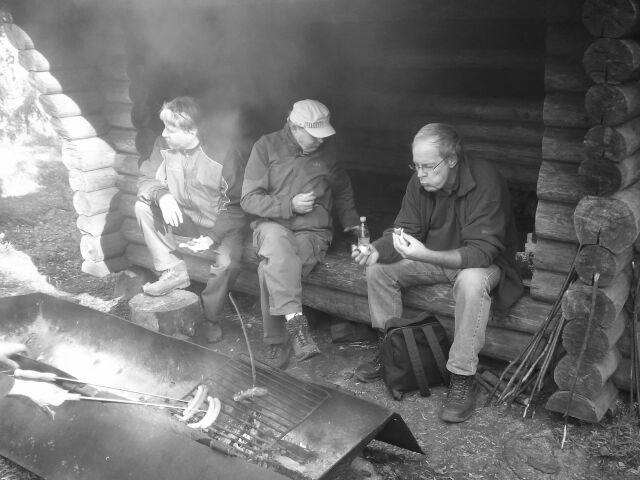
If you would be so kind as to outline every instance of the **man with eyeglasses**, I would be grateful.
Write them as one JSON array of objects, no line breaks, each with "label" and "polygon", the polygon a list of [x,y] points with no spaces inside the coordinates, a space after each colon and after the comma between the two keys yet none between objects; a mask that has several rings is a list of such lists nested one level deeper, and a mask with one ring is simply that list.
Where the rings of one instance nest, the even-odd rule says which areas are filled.
[{"label": "man with eyeglasses", "polygon": [[[381,238],[373,242],[369,252],[354,251],[352,256],[359,264],[367,266],[368,296],[372,326],[383,332],[386,320],[403,315],[401,288],[414,285],[446,283],[452,285],[455,304],[455,333],[447,364],[451,379],[446,403],[439,414],[445,422],[461,422],[467,420],[474,412],[478,389],[475,379],[479,353],[484,344],[485,332],[491,310],[505,312],[522,294],[523,289],[515,263],[518,240],[507,187],[504,180],[491,163],[477,159],[472,161],[465,156],[462,139],[454,128],[444,124],[434,123],[424,126],[415,136],[412,147],[413,162],[409,167],[415,172],[409,181],[394,227],[385,231]],[[374,381],[382,376],[380,351],[373,360],[359,365],[354,373],[361,381]]]}]

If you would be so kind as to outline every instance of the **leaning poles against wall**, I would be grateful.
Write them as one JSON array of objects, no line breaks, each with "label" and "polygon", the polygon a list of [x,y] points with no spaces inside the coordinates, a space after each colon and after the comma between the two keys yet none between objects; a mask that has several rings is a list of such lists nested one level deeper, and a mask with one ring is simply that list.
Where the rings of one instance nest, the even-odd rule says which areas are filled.
[{"label": "leaning poles against wall", "polygon": [[[629,389],[630,383],[629,369],[630,341],[624,330],[629,328],[629,313],[625,307],[631,287],[631,261],[640,229],[640,154],[640,91],[638,87],[640,46],[632,37],[640,31],[640,0],[612,1],[587,0],[583,7],[583,24],[591,35],[600,38],[590,43],[583,56],[585,72],[593,83],[585,94],[584,104],[592,125],[584,136],[585,158],[580,163],[579,172],[596,191],[580,199],[573,216],[576,238],[582,246],[575,264],[579,279],[573,283],[563,298],[562,311],[568,323],[563,333],[563,344],[566,354],[555,369],[554,378],[560,390],[549,398],[547,408],[592,422],[599,421],[617,398],[618,388]],[[589,329],[589,318],[594,320]]]}]

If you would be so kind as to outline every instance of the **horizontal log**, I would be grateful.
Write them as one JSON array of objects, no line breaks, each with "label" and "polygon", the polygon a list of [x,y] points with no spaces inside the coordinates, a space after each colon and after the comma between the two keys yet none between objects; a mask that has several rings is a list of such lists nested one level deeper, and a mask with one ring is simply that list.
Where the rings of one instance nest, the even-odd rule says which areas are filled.
[{"label": "horizontal log", "polygon": [[69,169],[69,184],[72,190],[75,191],[90,192],[116,186],[118,175],[112,167],[108,167],[90,171],[85,171],[74,169]]},{"label": "horizontal log", "polygon": [[352,127],[357,124],[357,130],[365,133],[381,131],[386,135],[396,139],[400,139],[405,146],[407,138],[410,143],[417,131],[427,123],[445,123],[455,127],[465,140],[483,141],[492,144],[510,144],[520,146],[534,146],[539,148],[543,132],[543,124],[534,122],[518,122],[506,120],[488,120],[432,114],[428,115],[421,112],[410,114],[396,113],[394,124],[389,124],[388,120],[390,113],[377,107],[362,106],[348,110],[332,112],[336,117],[336,129],[344,134],[346,139],[346,132],[356,130]]},{"label": "horizontal log", "polygon": [[545,59],[544,82],[546,92],[579,92],[583,93],[587,91],[591,83],[584,70],[583,66],[579,61],[572,59],[568,59],[565,57],[548,57]]},{"label": "horizontal log", "polygon": [[134,155],[122,154],[118,153],[115,158],[113,166],[116,171],[121,174],[137,176],[139,173],[139,169],[138,165],[139,157],[138,155]]},{"label": "horizontal log", "polygon": [[6,37],[10,44],[18,50],[34,49],[35,47],[34,41],[28,33],[19,26],[13,23],[3,23],[3,27],[4,33]]},{"label": "horizontal log", "polygon": [[140,227],[136,218],[128,217],[123,220],[120,230],[125,238],[128,242],[137,244],[142,245],[146,244],[142,230]]},{"label": "horizontal log", "polygon": [[606,197],[612,195],[616,192],[627,188],[636,183],[640,178],[640,151],[636,151],[635,153],[619,162],[613,162],[606,160],[587,159],[581,163],[578,172],[589,179],[589,183],[594,185],[594,190],[588,194]]},{"label": "horizontal log", "polygon": [[631,359],[622,357],[617,369],[612,376],[611,379],[614,385],[621,390],[628,392],[630,392],[631,384]]},{"label": "horizontal log", "polygon": [[543,159],[569,163],[581,163],[586,157],[584,143],[584,137],[587,131],[585,128],[567,128],[545,127],[542,142],[542,155]]},{"label": "horizontal log", "polygon": [[133,102],[130,96],[130,82],[126,80],[102,79],[100,83],[100,90],[107,102],[120,103],[133,103]]},{"label": "horizontal log", "polygon": [[556,241],[543,238],[537,238],[535,249],[533,262],[534,270],[545,270],[553,272],[566,274],[570,271],[572,263],[576,255],[578,246],[577,243]]},{"label": "horizontal log", "polygon": [[122,256],[127,246],[127,242],[122,233],[118,231],[100,236],[82,235],[80,243],[80,251],[83,259],[95,262],[99,262],[114,257]]},{"label": "horizontal log", "polygon": [[97,92],[90,91],[88,92],[78,92],[71,94],[66,94],[62,93],[56,94],[44,94],[40,95],[39,99],[43,107],[48,114],[54,117],[68,117],[99,113],[104,106],[104,98]]},{"label": "horizontal log", "polygon": [[535,227],[536,235],[540,238],[567,242],[572,243],[577,243],[577,238],[575,230],[573,216],[574,218],[575,205],[553,202],[544,200],[540,200],[536,209]]},{"label": "horizontal log", "polygon": [[530,284],[530,294],[533,299],[550,303],[555,302],[562,292],[562,286],[564,283],[567,274],[543,270],[541,269],[535,269]]},{"label": "horizontal log", "polygon": [[[343,294],[351,298],[350,307],[341,313],[344,319],[347,313],[352,320],[366,323],[369,322],[368,307],[359,308],[367,305],[367,287],[363,269],[351,261],[348,252],[332,252],[304,281],[304,290],[313,287],[316,292],[324,291],[332,300],[327,303],[327,297],[323,300],[326,304],[323,309],[330,308],[335,295]],[[495,317],[489,322],[492,326],[528,334],[536,332],[548,314],[549,306],[524,297],[511,309],[508,317]],[[425,297],[424,289],[418,288],[407,291],[404,297],[405,305],[408,309],[429,311],[437,315],[453,316],[453,301],[451,288],[445,285],[428,287],[429,294]],[[210,261],[194,257],[185,252],[184,256],[192,278],[201,282],[208,278]],[[138,243],[130,243],[126,252],[133,263],[148,268],[151,260],[146,248]],[[243,270],[238,281],[249,288],[253,284],[257,293],[257,277],[254,271]],[[126,224],[133,225],[130,221],[125,220]]]},{"label": "horizontal log", "polygon": [[124,256],[110,258],[104,261],[94,262],[87,260],[83,261],[81,268],[82,272],[93,276],[101,278],[113,273],[125,270],[131,265],[128,259]]},{"label": "horizontal log", "polygon": [[[405,177],[410,173],[408,166],[411,153],[387,152],[371,148],[355,146],[343,146],[339,148],[341,163],[349,170],[358,170],[371,173],[377,173],[399,177]],[[522,157],[505,158],[508,152],[517,149],[507,145],[503,151],[499,145],[483,145],[487,150],[491,149],[500,153],[500,160],[496,161],[496,156],[489,155],[488,151],[474,150],[467,145],[465,149],[467,157],[472,161],[478,158],[485,159],[493,162],[496,167],[509,183],[521,185],[523,189],[534,191],[538,176],[539,163],[524,165],[518,162],[523,161]],[[524,159],[539,162],[539,157],[535,159],[524,158]]]},{"label": "horizontal log", "polygon": [[574,128],[587,127],[592,124],[584,105],[584,95],[575,93],[547,93],[544,100],[543,109],[543,118],[545,126]]},{"label": "horizontal log", "polygon": [[132,103],[120,103],[108,102],[104,110],[104,115],[108,122],[112,127],[116,127],[128,129],[135,129],[132,119]]},{"label": "horizontal log", "polygon": [[121,193],[120,198],[118,202],[118,206],[117,210],[121,213],[126,217],[132,218],[136,219],[135,210],[135,203],[137,199],[136,195]]},{"label": "horizontal log", "polygon": [[613,1],[591,0],[586,0],[583,6],[583,23],[586,28],[593,36],[600,37],[607,37],[616,38],[630,36],[636,33],[640,32],[640,2],[637,0],[619,0]]},{"label": "horizontal log", "polygon": [[595,160],[605,159],[611,161],[618,162],[634,154],[640,147],[640,117],[628,121],[620,125],[614,126],[597,125],[589,129],[586,134],[584,140],[585,151],[588,157]]},{"label": "horizontal log", "polygon": [[624,39],[602,38],[595,41],[585,52],[583,59],[584,70],[590,79],[597,84],[607,83],[612,84],[618,84],[627,82],[636,79],[640,77],[640,45],[635,39]]},{"label": "horizontal log", "polygon": [[539,199],[576,205],[582,197],[588,194],[594,194],[596,193],[588,184],[585,176],[578,173],[578,165],[574,164],[544,160],[541,165],[537,185],[537,195]]},{"label": "horizontal log", "polygon": [[357,90],[346,94],[338,94],[335,98],[336,107],[332,108],[332,116],[337,119],[352,112],[354,106],[360,109],[364,107],[371,107],[376,114],[383,117],[396,112],[403,115],[408,114],[417,114],[427,117],[434,115],[442,117],[453,117],[471,120],[486,120],[514,122],[520,123],[525,122],[542,123],[542,103],[522,98],[502,98],[459,95],[438,95],[419,93],[409,95],[405,93],[382,90],[370,91]]},{"label": "horizontal log", "polygon": [[137,131],[133,129],[111,128],[108,133],[107,137],[116,150],[119,152],[131,154],[138,154],[138,150],[136,148],[136,139]]},{"label": "horizontal log", "polygon": [[59,135],[66,140],[75,140],[101,136],[109,131],[109,126],[102,115],[87,115],[85,116],[80,116],[57,118],[51,118],[50,122],[52,126]]},{"label": "horizontal log", "polygon": [[76,192],[73,197],[73,204],[77,213],[81,215],[90,216],[111,211],[116,211],[116,206],[118,202],[120,193],[119,188],[113,187],[91,192]]},{"label": "horizontal log", "polygon": [[[578,378],[576,384],[575,393],[583,397],[590,399],[594,399],[614,373],[618,366],[621,358],[618,350],[614,348],[608,351],[605,357],[598,361],[583,361],[577,374]],[[565,355],[559,362],[554,371],[554,380],[560,390],[571,390],[576,374],[577,360],[577,356],[571,355]]]},{"label": "horizontal log", "polygon": [[[584,356],[591,363],[599,362],[605,359],[613,349],[617,352],[616,343],[622,335],[624,331],[625,324],[628,319],[628,315],[623,309],[613,323],[605,329],[593,324],[588,338]],[[576,357],[580,354],[586,333],[587,319],[573,319],[566,323],[562,333],[562,344],[567,353]],[[614,368],[609,374],[613,373]],[[564,388],[560,384],[560,388]]]},{"label": "horizontal log", "polygon": [[[615,322],[624,306],[629,294],[631,279],[630,268],[619,275],[606,287],[596,289],[594,316],[594,321],[602,328],[607,328]],[[591,315],[593,287],[585,284],[577,279],[569,288],[563,297],[561,305],[562,312],[565,318],[570,320],[577,319],[586,319]]]},{"label": "horizontal log", "polygon": [[478,47],[476,48],[458,48],[451,50],[442,48],[431,50],[424,49],[415,51],[401,50],[382,50],[378,49],[372,52],[365,51],[349,59],[350,67],[361,68],[381,68],[413,71],[425,68],[430,69],[440,69],[459,68],[467,70],[474,70],[501,69],[507,66],[523,70],[540,70],[543,65],[543,58],[534,51],[528,51]]},{"label": "horizontal log", "polygon": [[593,41],[593,37],[588,33],[582,25],[570,23],[547,24],[545,42],[546,46],[545,51],[547,57],[566,57],[567,59],[580,61],[585,51]]},{"label": "horizontal log", "polygon": [[[607,382],[602,389],[593,400],[588,399],[579,395],[572,395],[571,402],[568,412],[569,416],[591,423],[598,423],[610,409],[614,406],[619,392],[612,382]],[[564,415],[569,404],[570,392],[562,390],[554,393],[547,401],[545,408],[548,410],[563,414]]]},{"label": "horizontal log", "polygon": [[616,125],[636,117],[640,114],[640,82],[634,81],[616,85],[606,83],[602,84],[592,85],[587,92],[585,99],[585,107],[591,119],[593,124]]},{"label": "horizontal log", "polygon": [[99,214],[90,216],[80,215],[78,216],[76,224],[81,233],[94,236],[99,236],[119,231],[123,222],[124,217],[119,211],[110,211]]},{"label": "horizontal log", "polygon": [[630,246],[624,250],[616,254],[605,248],[599,245],[584,245],[581,249],[576,260],[576,272],[583,283],[588,285],[592,284],[595,273],[600,273],[598,284],[601,287],[607,287],[631,262],[633,254],[633,248]]},{"label": "horizontal log", "polygon": [[130,194],[136,195],[138,190],[137,186],[138,180],[138,175],[135,176],[120,174],[117,180],[117,186],[120,190],[122,192]]},{"label": "horizontal log", "polygon": [[43,72],[30,72],[29,77],[29,81],[32,86],[42,94],[68,94],[91,91],[95,89],[97,78],[96,69],[91,67],[62,70],[58,70]]},{"label": "horizontal log", "polygon": [[68,169],[75,169],[85,171],[90,171],[112,166],[115,159],[116,153],[113,147],[105,137],[95,137],[86,139],[68,140],[63,142],[61,160]]},{"label": "horizontal log", "polygon": [[598,244],[616,253],[623,251],[635,242],[640,232],[640,181],[635,184],[608,197],[587,196],[580,200],[575,210],[574,221],[576,235],[581,244]]}]

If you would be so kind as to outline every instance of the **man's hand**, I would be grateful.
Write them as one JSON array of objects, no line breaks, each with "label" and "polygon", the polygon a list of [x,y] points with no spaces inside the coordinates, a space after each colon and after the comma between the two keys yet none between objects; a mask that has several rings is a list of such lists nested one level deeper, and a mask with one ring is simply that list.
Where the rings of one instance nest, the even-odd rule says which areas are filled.
[{"label": "man's hand", "polygon": [[313,210],[316,197],[313,192],[308,192],[306,193],[302,193],[295,196],[291,199],[292,205],[292,209],[295,213],[300,214],[305,214],[310,212]]},{"label": "man's hand", "polygon": [[403,232],[401,234],[394,232],[392,235],[393,243],[394,247],[399,254],[404,258],[412,260],[421,261],[424,253],[428,251],[424,244],[415,238]]},{"label": "man's hand", "polygon": [[13,369],[19,368],[19,365],[14,361],[8,358],[15,354],[22,352],[26,352],[26,348],[25,345],[19,343],[5,342],[0,342],[0,363],[5,364],[9,366]]},{"label": "man's hand", "polygon": [[170,194],[164,194],[158,202],[159,207],[161,210],[163,217],[165,223],[174,227],[178,227],[183,221],[183,218],[181,210],[177,202],[174,197]]},{"label": "man's hand", "polygon": [[361,251],[358,246],[353,245],[351,257],[360,265],[365,266],[369,266],[373,265],[377,263],[379,258],[379,253],[373,245],[369,245],[366,251]]}]

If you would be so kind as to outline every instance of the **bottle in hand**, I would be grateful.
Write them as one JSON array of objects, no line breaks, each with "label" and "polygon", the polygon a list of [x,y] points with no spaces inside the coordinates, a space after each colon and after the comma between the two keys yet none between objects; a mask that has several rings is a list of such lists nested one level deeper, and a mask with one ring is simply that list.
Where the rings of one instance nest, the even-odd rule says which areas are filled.
[{"label": "bottle in hand", "polygon": [[359,250],[363,253],[368,254],[370,250],[370,236],[368,227],[366,221],[366,216],[362,216],[360,219],[360,225],[358,231],[358,246]]}]

